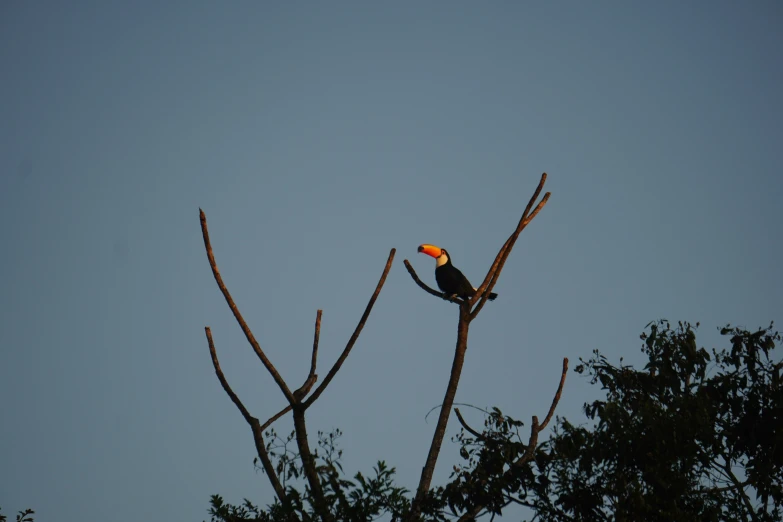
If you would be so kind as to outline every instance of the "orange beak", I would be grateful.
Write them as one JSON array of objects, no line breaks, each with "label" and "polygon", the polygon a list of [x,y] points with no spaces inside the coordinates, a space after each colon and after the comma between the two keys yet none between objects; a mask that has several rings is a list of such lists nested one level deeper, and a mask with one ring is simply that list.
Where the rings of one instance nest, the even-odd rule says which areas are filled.
[{"label": "orange beak", "polygon": [[427,244],[423,244],[418,247],[418,252],[426,254],[434,258],[439,258],[442,252],[441,248],[434,245]]}]

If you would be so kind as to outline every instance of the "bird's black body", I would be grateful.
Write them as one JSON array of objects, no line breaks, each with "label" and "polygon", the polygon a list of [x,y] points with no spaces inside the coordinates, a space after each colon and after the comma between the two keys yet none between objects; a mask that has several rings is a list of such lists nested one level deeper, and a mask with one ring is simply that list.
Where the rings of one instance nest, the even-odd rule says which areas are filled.
[{"label": "bird's black body", "polygon": [[[436,282],[440,290],[446,294],[451,295],[456,295],[461,298],[466,300],[475,295],[476,290],[460,270],[453,266],[449,255],[445,249],[441,249],[441,255],[446,257],[446,262],[436,267],[435,274]],[[498,295],[492,292],[489,296],[489,300],[494,300]]]}]

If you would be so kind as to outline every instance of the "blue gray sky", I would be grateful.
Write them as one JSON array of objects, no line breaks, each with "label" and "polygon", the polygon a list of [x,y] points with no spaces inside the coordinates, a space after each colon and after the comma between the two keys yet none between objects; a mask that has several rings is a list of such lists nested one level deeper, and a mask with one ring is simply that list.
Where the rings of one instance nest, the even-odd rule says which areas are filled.
[{"label": "blue gray sky", "polygon": [[[711,348],[719,340],[714,328],[730,322],[753,328],[783,317],[781,254],[783,135],[783,9],[778,2],[286,2],[11,2],[0,5],[0,282],[0,502],[6,514],[32,506],[41,521],[205,520],[209,494],[266,503],[273,497],[265,477],[254,470],[251,432],[220,387],[211,367],[203,327],[211,325],[224,371],[253,414],[264,419],[280,409],[285,401],[248,346],[212,279],[199,233],[198,208],[204,208],[222,275],[262,346],[285,378],[297,386],[307,374],[316,309],[324,309],[319,374],[325,375],[357,323],[392,247],[399,251],[380,299],[352,355],[309,415],[310,431],[342,428],[346,471],[366,471],[380,458],[397,467],[400,483],[414,489],[436,420],[424,415],[442,400],[455,340],[456,308],[417,289],[401,263],[409,258],[424,280],[434,284],[432,259],[415,252],[424,241],[448,248],[456,264],[477,284],[516,223],[542,172],[549,173],[550,203],[517,242],[496,289],[500,295],[474,322],[458,402],[498,407],[522,420],[547,409],[565,356],[575,363],[598,348],[616,361],[641,362],[639,332],[654,319],[702,321],[701,342]],[[571,373],[558,413],[579,423],[582,403],[598,392]],[[446,443],[435,480],[443,483],[457,457],[456,446]],[[471,410],[467,417],[480,426],[482,416]]]}]

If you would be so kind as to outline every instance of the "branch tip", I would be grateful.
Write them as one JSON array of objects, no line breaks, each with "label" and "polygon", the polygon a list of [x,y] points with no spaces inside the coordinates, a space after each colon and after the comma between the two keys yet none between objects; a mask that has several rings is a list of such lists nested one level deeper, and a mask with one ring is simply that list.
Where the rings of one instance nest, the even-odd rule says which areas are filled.
[{"label": "branch tip", "polygon": [[487,273],[483,282],[477,290],[475,295],[469,301],[471,306],[476,305],[470,315],[470,320],[473,320],[478,314],[486,303],[491,292],[494,288],[498,280],[505,263],[519,235],[535,216],[544,206],[548,200],[550,193],[547,193],[531,215],[529,215],[530,211],[541,192],[544,186],[547,177],[546,173],[543,173],[537,187],[529,201],[521,217],[515,230],[509,237],[500,249],[493,263]]},{"label": "branch tip", "polygon": [[394,259],[396,249],[392,248],[381,276],[360,320],[339,358],[332,367],[325,378],[308,399],[302,403],[303,409],[309,408],[313,403],[323,392],[339,370],[355,344],[363,328],[384,285]]},{"label": "branch tip", "polygon": [[218,268],[210,241],[206,217],[204,212],[200,210],[200,217],[203,239],[209,263],[215,280],[235,318],[257,356],[276,382],[289,403],[293,403],[294,398],[286,383],[274,366],[264,353],[238,308],[224,282]]}]

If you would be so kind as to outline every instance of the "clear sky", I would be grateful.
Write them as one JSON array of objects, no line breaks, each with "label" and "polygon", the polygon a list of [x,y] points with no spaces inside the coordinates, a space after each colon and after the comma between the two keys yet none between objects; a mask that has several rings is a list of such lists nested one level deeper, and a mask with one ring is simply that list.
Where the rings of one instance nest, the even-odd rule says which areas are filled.
[{"label": "clear sky", "polygon": [[[514,227],[542,172],[549,173],[550,203],[521,237],[495,290],[501,295],[474,322],[458,402],[498,407],[519,419],[546,412],[565,356],[576,362],[598,348],[614,360],[641,361],[639,334],[650,320],[661,319],[702,321],[701,343],[713,347],[716,327],[731,322],[753,328],[783,319],[781,253],[783,137],[783,9],[779,2],[157,2],[2,2],[0,10],[0,502],[6,514],[31,506],[43,521],[206,520],[209,494],[269,503],[272,487],[252,466],[254,450],[249,429],[220,387],[212,369],[202,327],[211,325],[225,374],[255,416],[266,419],[285,401],[244,340],[210,274],[200,235],[198,207],[205,209],[220,270],[262,346],[286,379],[298,386],[307,374],[316,308],[324,308],[319,374],[326,375],[365,307],[392,246],[399,250],[384,290],[354,352],[309,415],[310,432],[342,428],[346,471],[368,470],[379,458],[398,468],[400,483],[414,489],[436,421],[424,415],[442,400],[456,337],[456,307],[425,294],[410,280],[401,261],[409,258],[424,280],[434,285],[434,261],[415,252],[424,241],[448,248],[456,264],[476,285]],[[558,412],[579,423],[582,403],[597,392],[572,372]],[[442,484],[458,455],[447,441],[435,479]],[[466,412],[480,426],[481,414]]]}]

